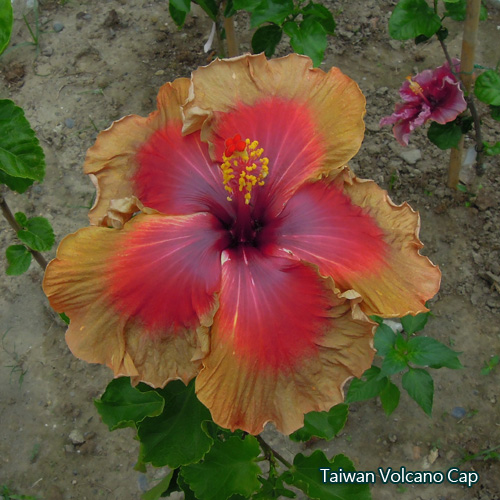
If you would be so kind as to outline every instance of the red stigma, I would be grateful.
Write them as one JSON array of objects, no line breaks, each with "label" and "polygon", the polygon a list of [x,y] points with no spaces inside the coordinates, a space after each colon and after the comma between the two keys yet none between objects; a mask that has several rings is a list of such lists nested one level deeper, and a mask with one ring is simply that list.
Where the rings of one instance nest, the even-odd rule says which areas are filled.
[{"label": "red stigma", "polygon": [[225,144],[226,148],[224,154],[227,158],[231,157],[235,151],[242,152],[246,149],[246,145],[245,141],[241,140],[240,134],[236,134],[233,138],[226,139]]}]

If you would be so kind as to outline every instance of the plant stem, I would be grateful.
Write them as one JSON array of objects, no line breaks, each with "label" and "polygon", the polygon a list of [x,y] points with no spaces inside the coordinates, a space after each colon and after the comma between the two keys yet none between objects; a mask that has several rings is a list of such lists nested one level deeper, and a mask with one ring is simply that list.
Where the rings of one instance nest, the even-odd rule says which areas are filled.
[{"label": "plant stem", "polygon": [[[472,83],[474,64],[474,59],[481,3],[481,0],[467,0],[466,17],[462,45],[460,77],[463,84],[470,110],[473,115],[475,127],[479,122],[479,118],[473,114],[475,109],[474,105],[470,106],[471,101],[470,94]],[[453,189],[457,189],[458,180],[462,161],[463,141],[463,137],[457,150],[452,149],[450,156],[449,172],[448,179],[448,186]],[[482,142],[477,142],[481,137],[480,131],[476,128],[476,148],[478,155],[478,159],[481,163],[476,165],[476,172],[482,172]],[[449,64],[451,60],[445,51]]]},{"label": "plant stem", "polygon": [[228,57],[235,57],[239,55],[238,45],[235,33],[234,24],[234,17],[230,17],[228,18],[224,18],[224,25],[226,36],[227,45],[228,51]]},{"label": "plant stem", "polygon": [[[14,230],[16,233],[23,229],[17,222],[4,198],[2,194],[0,194],[0,207],[3,215],[9,224]],[[28,249],[31,253],[36,261],[40,266],[44,271],[47,266],[47,262],[40,252],[29,248]]]},{"label": "plant stem", "polygon": [[272,449],[268,443],[259,435],[255,436],[263,449],[267,457],[268,453],[269,454],[273,457],[274,457],[278,460],[289,469],[293,467],[292,464],[282,457],[279,453]]}]

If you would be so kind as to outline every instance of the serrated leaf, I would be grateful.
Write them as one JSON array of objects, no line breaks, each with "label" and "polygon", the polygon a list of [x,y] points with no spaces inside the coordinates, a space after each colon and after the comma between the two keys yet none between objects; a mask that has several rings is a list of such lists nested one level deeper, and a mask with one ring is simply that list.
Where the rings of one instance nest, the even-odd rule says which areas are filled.
[{"label": "serrated leaf", "polygon": [[325,30],[327,34],[333,35],[335,30],[336,24],[334,19],[330,11],[324,6],[320,4],[311,2],[302,9],[302,14],[304,18],[310,17],[317,21],[322,25]]},{"label": "serrated leaf", "polygon": [[261,27],[256,30],[252,38],[252,49],[254,53],[264,52],[269,59],[274,53],[276,48],[282,37],[282,29],[278,26],[274,24],[270,24]]},{"label": "serrated leaf", "polygon": [[488,156],[492,156],[500,154],[500,140],[498,143],[497,141],[494,145],[490,145],[487,143],[483,143],[485,150],[485,154]]},{"label": "serrated leaf", "polygon": [[477,77],[474,88],[474,93],[479,100],[487,104],[495,106],[500,106],[500,76],[495,70],[488,70]]},{"label": "serrated leaf", "polygon": [[381,392],[379,396],[384,410],[387,416],[391,415],[393,411],[397,408],[400,398],[400,391],[398,387],[389,380],[387,385]]},{"label": "serrated leaf", "polygon": [[424,35],[429,38],[440,29],[441,23],[439,16],[430,8],[425,0],[400,0],[396,6],[389,20],[389,33],[391,37],[397,40],[403,40],[414,39],[420,35]]},{"label": "serrated leaf", "polygon": [[[163,493],[168,490],[173,478],[174,470],[169,473],[152,488],[143,494],[141,497],[142,500],[158,500],[162,497]],[[176,491],[181,491],[179,490],[173,490]]]},{"label": "serrated leaf", "polygon": [[290,43],[294,51],[297,53],[306,55],[311,58],[315,67],[319,66],[323,60],[324,54],[327,44],[327,35],[325,30],[321,24],[313,18],[309,17],[304,19],[298,26],[296,22],[288,22],[282,27],[290,38]]},{"label": "serrated leaf", "polygon": [[237,437],[231,437],[224,441],[216,441],[201,463],[196,463],[182,467],[181,474],[196,496],[204,500],[225,500],[231,496],[238,494],[248,497],[258,489],[260,485],[258,478],[261,471],[255,460],[260,455],[261,451],[257,438],[247,434],[244,440]]},{"label": "serrated leaf", "polygon": [[10,245],[6,250],[6,258],[9,265],[6,270],[6,275],[20,275],[27,271],[31,263],[32,255],[24,245]]},{"label": "serrated leaf", "polygon": [[287,17],[293,13],[294,9],[293,0],[261,0],[259,4],[252,9],[248,9],[252,12],[251,19],[251,27],[254,28],[266,22],[274,23],[278,25],[281,25]]},{"label": "serrated leaf", "polygon": [[401,334],[397,334],[395,341],[394,346],[389,349],[384,358],[381,369],[380,376],[389,376],[402,371],[407,368],[407,356],[408,346],[406,341]]},{"label": "serrated leaf", "polygon": [[143,392],[131,386],[130,378],[126,377],[121,377],[111,381],[108,385],[105,392],[99,400],[95,400],[94,403],[103,421],[108,427],[110,431],[120,428],[131,427],[136,427],[138,423],[142,421],[147,417],[153,417],[161,414],[164,406],[164,400],[156,391]]},{"label": "serrated leaf", "polygon": [[34,179],[25,179],[23,178],[10,176],[0,169],[0,184],[4,184],[8,186],[12,190],[18,193],[22,194],[34,183]]},{"label": "serrated leaf", "polygon": [[427,415],[431,416],[432,412],[434,388],[434,383],[431,375],[426,370],[410,368],[409,371],[404,374],[402,378],[402,386],[408,393],[413,400],[417,402]]},{"label": "serrated leaf", "polygon": [[175,5],[175,4],[170,1],[169,4],[169,12],[174,22],[179,28],[183,26],[188,12],[178,9]]},{"label": "serrated leaf", "polygon": [[385,356],[391,349],[394,345],[396,340],[396,335],[392,329],[388,325],[380,324],[377,328],[375,333],[374,340],[374,346],[377,351],[377,354],[381,356]]},{"label": "serrated leaf", "polygon": [[213,0],[195,0],[195,3],[199,5],[215,23],[216,19],[218,11],[217,3]]},{"label": "serrated leaf", "polygon": [[[305,456],[300,453],[295,456],[293,466],[290,470],[285,472],[283,476],[285,482],[302,490],[310,499],[327,500],[371,500],[369,484],[363,484],[339,483],[329,482],[331,472],[338,471],[341,467],[344,473],[354,473],[355,469],[351,461],[344,454],[336,455],[332,460],[328,460],[324,453],[319,450],[317,450],[309,456]],[[327,471],[321,471],[321,469],[330,469]]]},{"label": "serrated leaf", "polygon": [[379,378],[380,372],[380,368],[371,366],[371,368],[364,372],[361,379],[354,379],[351,381],[347,395],[345,399],[346,403],[350,403],[367,400],[378,396],[387,384],[387,377]]},{"label": "serrated leaf", "polygon": [[413,363],[422,366],[429,366],[435,368],[447,367],[453,369],[459,369],[463,367],[458,358],[459,353],[454,351],[435,339],[427,337],[413,337],[408,342],[409,351],[408,356],[408,360]]},{"label": "serrated leaf", "polygon": [[442,150],[453,148],[457,148],[462,135],[461,127],[456,120],[442,125],[436,122],[432,122],[428,130],[427,136],[430,141]]},{"label": "serrated leaf", "polygon": [[45,173],[45,161],[43,151],[36,136],[24,114],[23,110],[15,105],[12,101],[4,99],[0,101],[0,169],[8,176],[41,181],[44,177]]},{"label": "serrated leaf", "polygon": [[140,460],[145,463],[151,463],[156,467],[168,466],[173,468],[199,461],[212,446],[213,441],[204,431],[201,424],[206,420],[211,420],[210,411],[195,398],[194,379],[186,386],[180,381],[172,381],[163,389],[157,391],[165,401],[164,409],[161,415],[153,418],[148,418],[138,424],[138,436],[141,443],[140,450]]},{"label": "serrated leaf", "polygon": [[423,330],[428,321],[431,312],[426,312],[424,313],[420,313],[416,315],[408,315],[401,318],[401,323],[405,332],[410,335],[416,332]]},{"label": "serrated leaf", "polygon": [[[445,0],[445,5],[446,9],[444,15],[456,21],[464,21],[466,17],[467,0]],[[488,12],[484,5],[480,5],[480,20],[486,20],[488,16]]]},{"label": "serrated leaf", "polygon": [[12,30],[13,18],[13,8],[12,10],[11,0],[0,0],[0,54],[2,54],[8,45],[9,43]]},{"label": "serrated leaf", "polygon": [[327,412],[311,412],[305,415],[304,420],[304,426],[293,433],[289,437],[294,441],[308,441],[314,436],[322,439],[329,440],[338,434],[344,427],[347,419],[349,407],[347,404],[339,404],[334,406]]},{"label": "serrated leaf", "polygon": [[55,236],[52,228],[48,220],[43,217],[35,217],[27,219],[23,225],[24,229],[17,232],[18,238],[30,248],[37,251],[47,251],[51,249],[55,241]]}]

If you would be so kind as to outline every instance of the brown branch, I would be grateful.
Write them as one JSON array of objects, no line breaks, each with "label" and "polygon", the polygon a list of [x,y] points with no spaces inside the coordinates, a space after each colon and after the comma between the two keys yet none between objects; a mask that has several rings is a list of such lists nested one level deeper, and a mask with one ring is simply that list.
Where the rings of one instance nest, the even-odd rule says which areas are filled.
[{"label": "brown branch", "polygon": [[[9,224],[16,233],[23,229],[18,223],[15,218],[6,202],[2,194],[0,194],[0,207],[3,215]],[[36,261],[45,272],[47,266],[47,262],[40,252],[29,248],[28,249]]]},{"label": "brown branch", "polygon": [[234,17],[230,17],[228,18],[224,18],[224,25],[228,50],[228,57],[235,57],[239,55],[239,50],[235,32],[234,21]]},{"label": "brown branch", "polygon": [[255,436],[263,449],[265,454],[266,454],[266,457],[270,455],[278,460],[289,469],[293,467],[292,464],[285,459],[277,452],[273,449],[270,446],[260,435]]}]

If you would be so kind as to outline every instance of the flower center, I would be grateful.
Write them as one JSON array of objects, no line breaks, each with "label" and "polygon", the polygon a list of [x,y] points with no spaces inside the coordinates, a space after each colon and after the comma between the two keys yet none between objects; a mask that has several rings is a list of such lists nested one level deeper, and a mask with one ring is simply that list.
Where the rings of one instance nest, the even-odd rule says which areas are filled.
[{"label": "flower center", "polygon": [[225,150],[223,154],[223,162],[220,167],[223,174],[223,181],[225,189],[229,194],[228,201],[232,201],[234,195],[239,192],[243,193],[245,204],[250,204],[253,186],[264,186],[264,180],[268,174],[268,167],[269,159],[262,156],[264,152],[263,148],[259,148],[259,141],[251,141],[250,139],[242,140],[240,135],[236,134],[233,138],[228,138],[225,142]]},{"label": "flower center", "polygon": [[413,81],[411,76],[407,76],[406,78],[409,82],[409,87],[412,92],[416,95],[420,96],[426,103],[430,105],[430,104],[427,98],[424,93],[423,89],[422,88],[417,82]]}]

